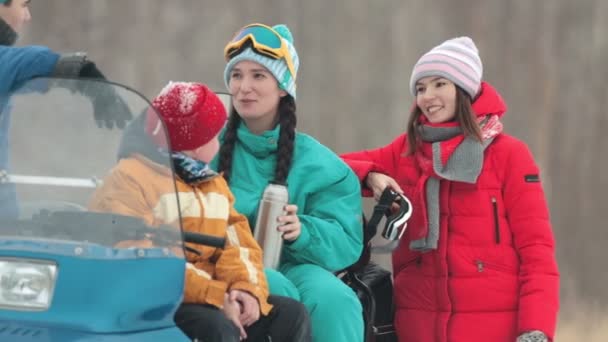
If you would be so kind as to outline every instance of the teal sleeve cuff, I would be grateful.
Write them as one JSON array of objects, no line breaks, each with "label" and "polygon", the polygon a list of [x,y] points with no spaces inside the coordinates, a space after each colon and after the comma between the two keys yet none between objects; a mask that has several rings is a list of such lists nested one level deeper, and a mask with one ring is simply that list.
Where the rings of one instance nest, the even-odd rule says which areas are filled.
[{"label": "teal sleeve cuff", "polygon": [[306,248],[309,244],[311,240],[311,236],[309,232],[304,225],[302,225],[301,232],[300,236],[294,241],[290,243],[286,243],[285,246],[290,250],[296,252],[298,252]]}]

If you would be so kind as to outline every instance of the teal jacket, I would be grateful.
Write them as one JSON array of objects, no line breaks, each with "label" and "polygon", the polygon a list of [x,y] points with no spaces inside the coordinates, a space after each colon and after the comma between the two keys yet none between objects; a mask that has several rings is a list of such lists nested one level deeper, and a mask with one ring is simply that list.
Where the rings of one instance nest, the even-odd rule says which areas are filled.
[{"label": "teal jacket", "polygon": [[[349,167],[333,152],[313,138],[305,134],[296,132],[293,162],[287,180],[290,204],[298,205],[298,216],[302,225],[301,235],[294,242],[284,245],[281,270],[293,265],[309,263],[318,265],[332,272],[343,269],[357,261],[362,251],[362,210],[359,180]],[[280,127],[265,132],[261,135],[255,135],[248,130],[245,124],[241,124],[237,133],[237,141],[235,145],[230,182],[230,187],[236,199],[235,208],[241,213],[247,216],[252,229],[254,229],[260,199],[265,188],[274,177],[277,153],[277,144]],[[212,161],[212,167],[217,169],[218,159]]]}]

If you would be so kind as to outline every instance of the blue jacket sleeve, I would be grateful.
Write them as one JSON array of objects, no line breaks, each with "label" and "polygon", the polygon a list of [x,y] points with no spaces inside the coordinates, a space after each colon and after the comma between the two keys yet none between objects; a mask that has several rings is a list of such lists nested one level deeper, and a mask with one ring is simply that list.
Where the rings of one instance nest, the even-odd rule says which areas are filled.
[{"label": "blue jacket sleeve", "polygon": [[12,47],[0,46],[0,93],[7,93],[16,88],[22,83],[35,77],[50,76],[53,71],[56,64],[59,59],[60,55],[46,47],[40,46]]},{"label": "blue jacket sleeve", "polygon": [[333,272],[343,269],[355,263],[361,255],[363,249],[362,204],[359,181],[353,172],[348,168],[344,166],[344,172],[341,178],[323,186],[322,190],[312,192],[307,199],[305,207],[297,210],[303,214],[298,214],[302,227],[302,232],[298,239],[291,244],[285,245],[288,251],[285,262],[290,263],[313,263]]}]

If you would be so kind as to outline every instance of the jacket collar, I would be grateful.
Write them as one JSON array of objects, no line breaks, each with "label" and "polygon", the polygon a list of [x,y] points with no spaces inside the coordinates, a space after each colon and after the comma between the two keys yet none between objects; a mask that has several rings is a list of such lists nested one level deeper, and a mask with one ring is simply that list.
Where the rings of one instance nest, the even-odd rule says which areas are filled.
[{"label": "jacket collar", "polygon": [[278,146],[278,142],[280,131],[280,126],[278,125],[272,130],[266,131],[259,135],[253,133],[247,128],[246,124],[242,122],[237,130],[237,138],[245,150],[257,157],[266,157],[277,152]]},{"label": "jacket collar", "polygon": [[507,109],[506,103],[496,89],[487,82],[482,82],[481,87],[480,93],[477,97],[472,104],[472,108],[475,113],[478,116],[497,115],[499,118],[503,116]]},{"label": "jacket collar", "polygon": [[0,45],[9,46],[10,46],[14,45],[17,39],[17,34],[1,17],[0,19]]}]

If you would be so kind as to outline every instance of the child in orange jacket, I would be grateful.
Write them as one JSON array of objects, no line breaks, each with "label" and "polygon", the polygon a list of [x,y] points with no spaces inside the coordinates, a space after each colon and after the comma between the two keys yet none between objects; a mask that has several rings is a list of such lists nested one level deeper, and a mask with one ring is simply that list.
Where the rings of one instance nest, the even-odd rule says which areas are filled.
[{"label": "child in orange jacket", "polygon": [[[143,124],[138,128],[159,147],[157,151],[124,151],[129,146],[122,146],[121,159],[94,195],[90,205],[91,210],[117,213],[139,217],[149,225],[174,224],[181,216],[183,229],[190,232],[227,237],[225,249],[191,245],[198,253],[187,253],[187,265],[183,303],[176,313],[175,322],[190,338],[211,341],[265,340],[267,335],[274,341],[310,341],[310,325],[306,311],[300,303],[285,297],[270,296],[262,264],[262,251],[253,237],[246,217],[234,210],[234,198],[225,180],[207,166],[219,149],[218,135],[226,120],[226,112],[220,99],[202,83],[170,82],[153,101],[153,109],[149,109],[145,117],[135,121]],[[168,154],[173,161],[176,176],[175,187],[172,181],[172,170],[154,161],[154,153]],[[161,119],[165,122],[168,134],[166,140]],[[179,200],[179,209],[175,205],[175,189]]]}]

